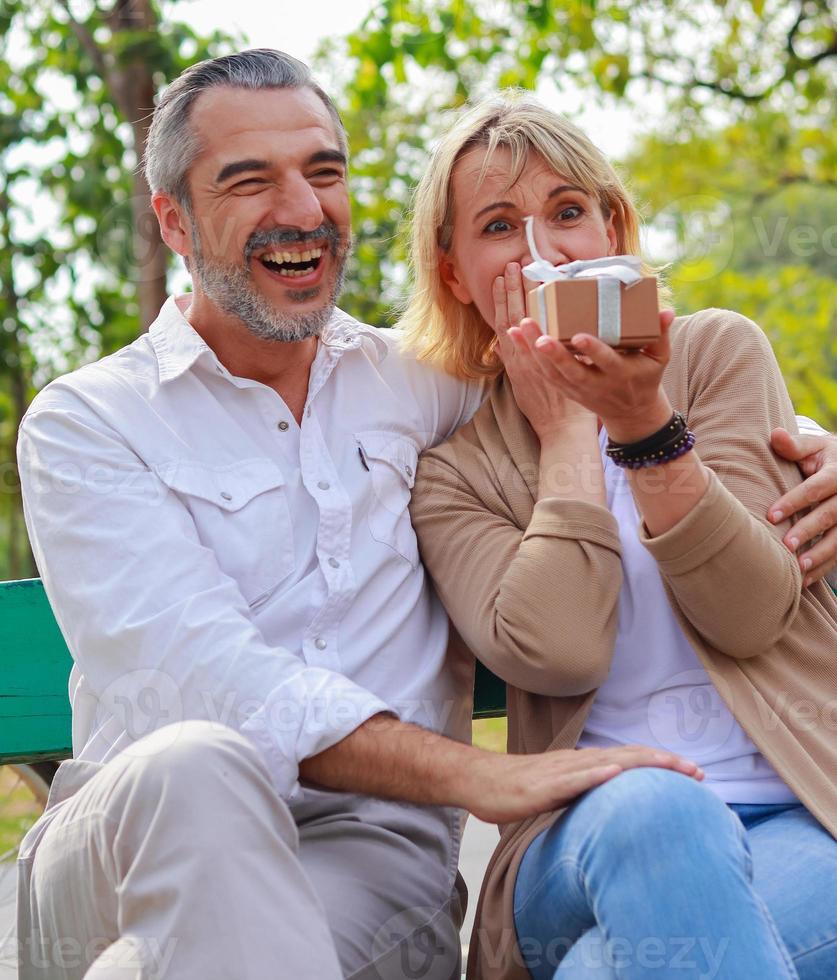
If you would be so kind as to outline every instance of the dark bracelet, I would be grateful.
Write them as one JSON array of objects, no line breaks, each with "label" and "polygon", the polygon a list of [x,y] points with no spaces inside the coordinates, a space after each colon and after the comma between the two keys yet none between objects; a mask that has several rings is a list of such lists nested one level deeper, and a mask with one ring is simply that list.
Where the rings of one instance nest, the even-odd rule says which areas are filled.
[{"label": "dark bracelet", "polygon": [[695,446],[695,434],[689,430],[685,417],[682,413],[675,411],[671,419],[660,429],[646,438],[637,442],[622,444],[609,440],[606,449],[607,455],[617,466],[634,469],[655,466],[668,462],[683,455]]}]

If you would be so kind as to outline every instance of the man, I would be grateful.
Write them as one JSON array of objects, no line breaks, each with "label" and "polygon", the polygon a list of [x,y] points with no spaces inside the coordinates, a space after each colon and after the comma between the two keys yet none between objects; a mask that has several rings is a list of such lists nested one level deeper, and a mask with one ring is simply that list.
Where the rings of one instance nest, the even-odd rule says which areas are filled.
[{"label": "man", "polygon": [[458,807],[498,823],[550,809],[630,766],[656,764],[700,778],[693,763],[642,747],[505,758],[468,747],[470,661],[449,642],[446,616],[424,578],[407,509],[418,453],[448,436],[476,410],[481,391],[433,372],[401,353],[390,338],[334,309],[350,244],[345,134],[336,111],[302,64],[276,51],[251,51],[194,66],[169,87],[154,113],[145,165],[163,238],[188,263],[195,291],[167,302],[148,334],[116,354],[53,383],[36,398],[21,428],[19,452],[28,527],[46,589],[75,661],[71,677],[74,759],[60,767],[46,812],[21,847],[19,906],[20,977],[77,978],[404,978],[450,979],[459,975],[457,889]]}]

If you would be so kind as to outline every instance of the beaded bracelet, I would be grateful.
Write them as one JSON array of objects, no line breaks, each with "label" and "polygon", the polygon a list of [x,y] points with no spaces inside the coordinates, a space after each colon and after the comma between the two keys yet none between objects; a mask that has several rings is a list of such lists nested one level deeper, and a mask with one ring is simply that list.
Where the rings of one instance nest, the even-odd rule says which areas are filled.
[{"label": "beaded bracelet", "polygon": [[675,410],[671,419],[660,429],[646,438],[634,443],[622,444],[609,440],[606,449],[607,455],[617,466],[634,469],[656,466],[673,460],[690,451],[695,445],[695,434],[688,428],[685,416]]}]

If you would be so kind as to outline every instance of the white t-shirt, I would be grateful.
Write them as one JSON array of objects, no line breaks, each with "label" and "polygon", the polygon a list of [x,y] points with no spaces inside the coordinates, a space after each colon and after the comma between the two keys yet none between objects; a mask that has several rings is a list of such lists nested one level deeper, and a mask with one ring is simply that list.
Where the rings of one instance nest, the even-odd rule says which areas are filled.
[{"label": "white t-shirt", "polygon": [[[674,751],[699,764],[705,771],[704,784],[727,803],[775,803],[798,802],[796,797],[741,727],[711,681],[671,609],[656,562],[638,539],[639,517],[625,472],[603,454],[608,506],[619,524],[624,579],[619,600],[619,625],[610,674],[596,694],[578,748],[642,744]],[[603,428],[599,438],[603,452],[607,436]]]}]

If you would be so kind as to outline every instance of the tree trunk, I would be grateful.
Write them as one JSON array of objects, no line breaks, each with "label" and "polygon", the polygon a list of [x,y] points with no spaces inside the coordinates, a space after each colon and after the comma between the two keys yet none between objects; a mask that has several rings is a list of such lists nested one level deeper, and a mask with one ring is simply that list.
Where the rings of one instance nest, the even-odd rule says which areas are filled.
[{"label": "tree trunk", "polygon": [[[133,242],[141,331],[145,331],[158,314],[167,297],[166,277],[168,253],[160,235],[157,219],[151,207],[149,189],[139,165],[135,172],[132,198]],[[151,66],[138,57],[130,62],[114,66],[103,79],[123,117],[132,127],[137,161],[141,162],[154,103],[155,89]],[[117,0],[107,20],[113,34],[128,31],[156,32],[159,26],[156,14],[149,0]]]}]

